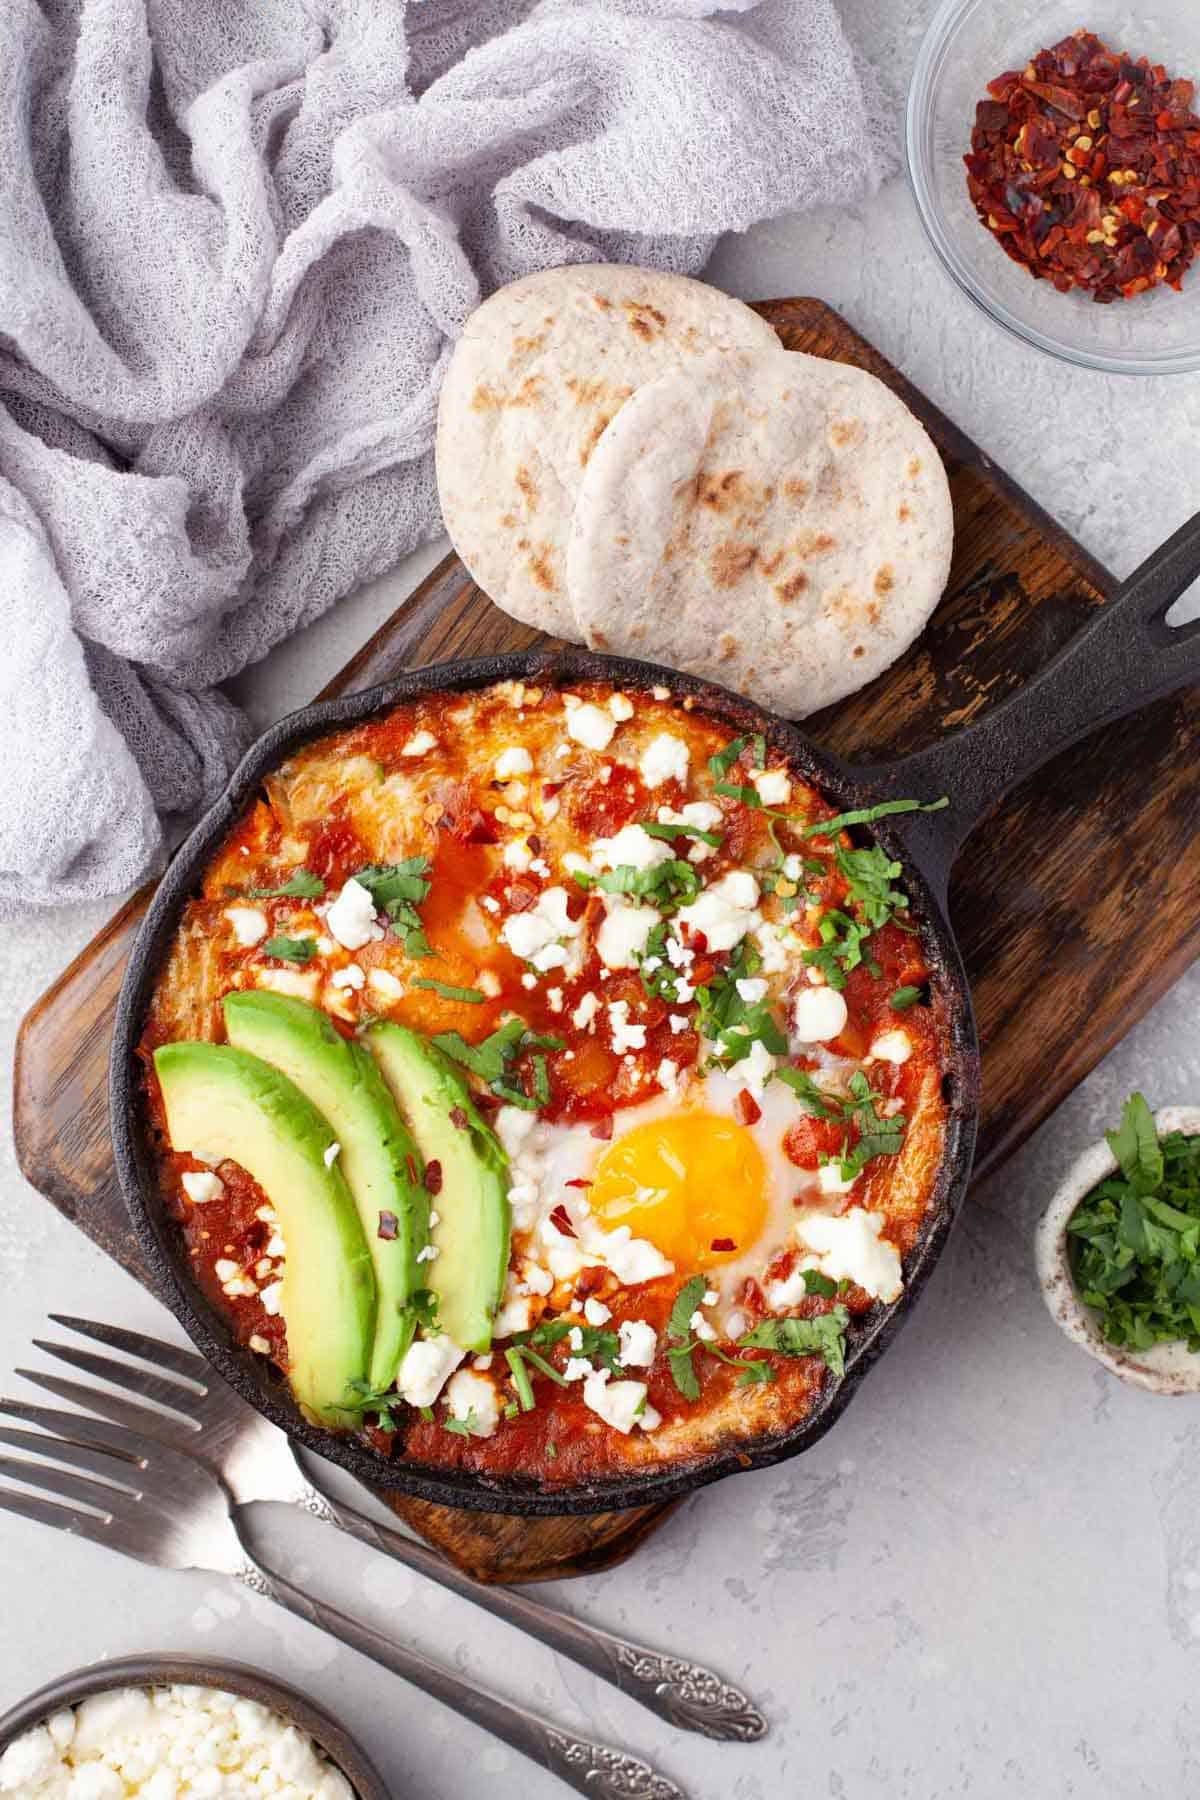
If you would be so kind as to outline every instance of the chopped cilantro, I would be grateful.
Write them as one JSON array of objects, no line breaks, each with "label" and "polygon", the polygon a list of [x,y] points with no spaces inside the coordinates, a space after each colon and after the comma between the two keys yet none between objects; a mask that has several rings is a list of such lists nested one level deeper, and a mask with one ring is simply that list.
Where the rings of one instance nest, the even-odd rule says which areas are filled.
[{"label": "chopped cilantro", "polygon": [[849,1314],[844,1306],[837,1304],[828,1313],[812,1318],[785,1318],[764,1320],[738,1340],[739,1347],[763,1348],[787,1355],[820,1354],[834,1376],[840,1378],[845,1372],[845,1332],[849,1322]]},{"label": "chopped cilantro", "polygon": [[533,1057],[534,1093],[533,1098],[510,1079],[511,1063],[525,1050],[560,1050],[565,1047],[563,1039],[531,1032],[521,1018],[514,1016],[478,1044],[472,1046],[457,1032],[437,1034],[432,1041],[445,1054],[478,1076],[497,1096],[524,1110],[533,1111],[548,1102],[550,1095],[544,1057]]},{"label": "chopped cilantro", "polygon": [[621,865],[611,870],[599,873],[577,869],[573,871],[575,881],[586,889],[598,888],[604,892],[630,895],[650,901],[660,912],[669,913],[695,898],[702,885],[696,869],[688,862],[673,858],[644,869],[638,869],[630,865]]},{"label": "chopped cilantro", "polygon": [[512,1344],[522,1349],[530,1345],[546,1347],[554,1345],[574,1331],[580,1332],[579,1347],[573,1354],[598,1361],[614,1373],[619,1373],[618,1360],[621,1342],[617,1333],[585,1325],[577,1325],[566,1319],[556,1319],[542,1322],[531,1330],[513,1335]]},{"label": "chopped cilantro", "polygon": [[648,935],[644,952],[634,952],[643,987],[648,996],[674,1003],[678,1002],[678,985],[682,972],[673,966],[667,953],[667,942],[673,935],[669,924],[665,920],[654,927]]},{"label": "chopped cilantro", "polygon": [[445,1430],[456,1435],[470,1436],[478,1422],[477,1415],[474,1408],[470,1408],[464,1418],[446,1417],[443,1422]]},{"label": "chopped cilantro", "polygon": [[738,991],[737,983],[755,975],[761,967],[761,957],[745,937],[737,947],[726,969],[696,991],[702,1034],[714,1047],[714,1062],[730,1067],[748,1056],[755,1041],[762,1042],[766,1050],[774,1055],[786,1054],[787,1040],[776,1020],[767,999],[752,1002],[744,1000]]},{"label": "chopped cilantro", "polygon": [[342,1410],[359,1415],[360,1420],[370,1413],[376,1414],[379,1429],[390,1432],[397,1429],[393,1409],[399,1402],[400,1397],[393,1388],[382,1390],[372,1389],[369,1383],[360,1379],[352,1379],[348,1384],[346,1394],[341,1403]]},{"label": "chopped cilantro", "polygon": [[819,835],[829,837],[852,826],[871,824],[885,817],[916,812],[936,812],[944,809],[951,804],[947,795],[931,803],[923,803],[911,799],[886,802],[871,807],[849,811],[826,820],[815,822],[801,828],[801,835],[806,838]]},{"label": "chopped cilantro", "polygon": [[316,953],[316,940],[310,937],[296,938],[285,936],[276,936],[267,940],[262,947],[262,954],[276,959],[299,964],[307,963]]},{"label": "chopped cilantro", "polygon": [[417,978],[412,985],[417,988],[429,990],[448,1000],[480,1005],[487,998],[482,991],[474,988],[459,987],[430,978]]},{"label": "chopped cilantro", "polygon": [[407,953],[416,958],[424,958],[432,954],[416,907],[426,898],[431,884],[429,878],[430,862],[428,857],[419,855],[391,865],[370,865],[356,872],[354,879],[369,892],[376,909],[385,913],[402,939]]},{"label": "chopped cilantro", "polygon": [[805,1111],[819,1118],[835,1120],[846,1126],[855,1125],[859,1138],[851,1150],[845,1140],[840,1153],[826,1160],[839,1163],[843,1180],[852,1180],[877,1156],[897,1154],[902,1148],[907,1122],[903,1115],[881,1116],[876,1105],[885,1098],[871,1089],[869,1080],[862,1070],[856,1070],[849,1078],[845,1099],[821,1089],[805,1071],[786,1067],[774,1070],[774,1078],[780,1080],[794,1092]]},{"label": "chopped cilantro", "polygon": [[689,1280],[678,1293],[669,1318],[667,1330],[669,1368],[677,1390],[687,1399],[694,1400],[699,1398],[700,1388],[693,1361],[693,1352],[696,1346],[691,1334],[691,1318],[701,1304],[706,1287],[704,1275],[696,1275]]},{"label": "chopped cilantro", "polygon": [[652,822],[643,824],[642,828],[650,837],[670,841],[682,836],[699,841],[713,848],[719,848],[724,840],[722,834],[716,831],[703,829],[685,822],[673,823]]},{"label": "chopped cilantro", "polygon": [[318,898],[325,893],[325,883],[322,878],[311,873],[305,868],[301,868],[283,885],[272,887],[257,887],[246,890],[246,897],[254,899],[276,897]]},{"label": "chopped cilantro", "polygon": [[1097,1312],[1103,1337],[1110,1343],[1141,1352],[1160,1342],[1182,1341],[1192,1353],[1200,1350],[1200,1138],[1174,1132],[1159,1140],[1149,1105],[1139,1092],[1126,1102],[1118,1129],[1106,1135],[1120,1171],[1096,1186],[1075,1208],[1068,1225],[1070,1262],[1075,1285],[1083,1301]]},{"label": "chopped cilantro", "polygon": [[899,1012],[907,1011],[922,998],[922,989],[917,986],[901,986],[890,997],[889,1004],[892,1010]]},{"label": "chopped cilantro", "polygon": [[781,1081],[795,1093],[805,1112],[821,1118],[840,1118],[842,1109],[836,1099],[822,1090],[807,1072],[790,1067],[781,1067],[774,1070],[774,1077]]},{"label": "chopped cilantro", "polygon": [[522,1350],[513,1346],[505,1352],[506,1360],[510,1369],[519,1405],[522,1411],[529,1411],[535,1408],[536,1403],[531,1383],[524,1363]]}]

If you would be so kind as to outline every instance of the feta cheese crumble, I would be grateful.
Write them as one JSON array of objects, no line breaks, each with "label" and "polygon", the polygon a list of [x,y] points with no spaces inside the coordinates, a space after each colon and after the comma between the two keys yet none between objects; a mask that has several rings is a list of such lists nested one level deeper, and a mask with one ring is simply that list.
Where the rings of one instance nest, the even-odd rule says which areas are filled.
[{"label": "feta cheese crumble", "polygon": [[860,1207],[853,1207],[839,1217],[811,1209],[800,1213],[795,1224],[796,1237],[800,1245],[817,1254],[820,1269],[832,1280],[849,1279],[873,1297],[889,1303],[898,1298],[903,1289],[902,1266],[899,1252],[881,1236],[885,1222],[884,1215]]},{"label": "feta cheese crumble", "polygon": [[746,934],[762,925],[762,916],[758,909],[759,885],[750,871],[733,869],[702,891],[695,901],[679,910],[677,917],[691,932],[703,934],[710,952],[732,951]]},{"label": "feta cheese crumble", "polygon": [[444,1333],[416,1340],[409,1348],[401,1361],[395,1382],[402,1399],[414,1407],[431,1406],[454,1371],[467,1354]]},{"label": "feta cheese crumble", "polygon": [[269,928],[267,917],[258,908],[243,906],[232,906],[225,909],[225,917],[232,927],[236,941],[240,946],[247,947],[257,944],[267,935]]},{"label": "feta cheese crumble", "polygon": [[562,941],[576,939],[582,928],[580,922],[569,918],[567,891],[559,886],[544,890],[533,909],[507,917],[499,933],[512,952],[541,972],[565,965],[569,957]]},{"label": "feta cheese crumble", "polygon": [[515,777],[531,773],[533,768],[532,757],[526,748],[519,746],[510,746],[501,751],[495,762],[493,773],[497,781],[507,781]]},{"label": "feta cheese crumble", "polygon": [[649,788],[655,788],[671,780],[684,784],[687,780],[690,752],[685,741],[669,733],[659,733],[642,753],[638,766],[642,781]]},{"label": "feta cheese crumble", "polygon": [[499,1398],[494,1382],[481,1373],[461,1369],[451,1377],[446,1389],[446,1400],[450,1417],[466,1423],[470,1435],[485,1438],[492,1436],[497,1428],[500,1416]]},{"label": "feta cheese crumble", "polygon": [[225,1690],[194,1685],[153,1688],[120,1688],[88,1697],[75,1708],[63,1708],[13,1741],[0,1758],[0,1792],[25,1800],[163,1800],[250,1800],[355,1800],[350,1785],[307,1735],[269,1708]]},{"label": "feta cheese crumble", "polygon": [[894,1029],[884,1033],[870,1045],[869,1053],[871,1057],[898,1065],[907,1061],[911,1055],[913,1046],[906,1032],[900,1029]]},{"label": "feta cheese crumble", "polygon": [[619,1325],[619,1348],[617,1360],[623,1367],[652,1367],[657,1347],[657,1335],[652,1325],[643,1320],[626,1320]]},{"label": "feta cheese crumble", "polygon": [[328,907],[325,917],[329,930],[338,943],[350,951],[355,951],[371,940],[374,934],[375,908],[369,891],[352,876],[343,886],[336,900]]},{"label": "feta cheese crumble", "polygon": [[566,726],[568,736],[586,748],[599,752],[607,748],[616,730],[616,720],[607,712],[589,702],[577,702],[573,707],[568,704],[571,697],[566,697],[565,703],[569,705]]},{"label": "feta cheese crumble", "polygon": [[592,1371],[583,1382],[583,1403],[613,1428],[626,1435],[638,1424],[644,1430],[651,1430],[661,1422],[661,1416],[647,1404],[647,1385],[641,1381],[612,1379],[607,1369]]},{"label": "feta cheese crumble", "polygon": [[785,806],[790,797],[791,788],[789,777],[784,769],[754,770],[751,778],[761,801],[766,806]]},{"label": "feta cheese crumble", "polygon": [[181,1175],[181,1183],[188,1198],[195,1204],[204,1204],[220,1198],[225,1193],[225,1183],[213,1173],[189,1171]]},{"label": "feta cheese crumble", "polygon": [[847,1023],[848,1009],[842,994],[833,988],[823,986],[800,989],[792,1003],[792,1025],[796,1041],[803,1044],[826,1042],[840,1035]]},{"label": "feta cheese crumble", "polygon": [[437,740],[434,735],[427,730],[420,730],[411,737],[404,745],[401,753],[407,757],[416,757],[424,754],[436,746]]},{"label": "feta cheese crumble", "polygon": [[604,895],[605,916],[596,934],[596,951],[605,967],[611,970],[637,967],[637,958],[645,951],[650,934],[661,921],[661,915],[656,909],[632,903],[620,895]]}]

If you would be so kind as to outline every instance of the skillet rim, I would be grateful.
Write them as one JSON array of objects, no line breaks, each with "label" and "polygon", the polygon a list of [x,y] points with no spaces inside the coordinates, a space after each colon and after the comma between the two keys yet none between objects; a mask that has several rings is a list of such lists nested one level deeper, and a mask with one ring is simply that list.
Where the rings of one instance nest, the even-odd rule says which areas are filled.
[{"label": "skillet rim", "polygon": [[575,648],[542,647],[427,665],[360,692],[310,704],[273,723],[246,752],[223,792],[178,848],[152,898],[133,945],[118,998],[109,1069],[109,1118],[118,1182],[137,1240],[161,1297],[201,1353],[242,1398],[306,1449],[347,1470],[377,1493],[393,1491],[460,1510],[528,1516],[587,1515],[669,1502],[734,1473],[773,1466],[809,1448],[833,1426],[912,1310],[940,1257],[969,1185],[979,1106],[979,1060],[971,997],[956,944],[935,888],[892,820],[880,821],[871,832],[902,865],[931,970],[941,985],[948,1009],[947,1128],[943,1152],[918,1243],[908,1257],[904,1292],[891,1306],[877,1305],[849,1332],[845,1376],[824,1389],[813,1410],[787,1429],[670,1465],[559,1489],[521,1478],[384,1460],[356,1437],[337,1435],[307,1422],[282,1381],[254,1353],[234,1342],[227,1322],[191,1279],[181,1235],[161,1205],[142,1113],[137,1045],[152,990],[180,917],[215,849],[249,802],[265,774],[293,750],[321,736],[353,726],[408,700],[433,692],[468,693],[507,679],[561,688],[591,680],[639,690],[664,685],[735,729],[760,731],[841,809],[873,803],[878,792],[856,780],[855,770],[818,751],[797,726],[710,682],[654,664]]}]

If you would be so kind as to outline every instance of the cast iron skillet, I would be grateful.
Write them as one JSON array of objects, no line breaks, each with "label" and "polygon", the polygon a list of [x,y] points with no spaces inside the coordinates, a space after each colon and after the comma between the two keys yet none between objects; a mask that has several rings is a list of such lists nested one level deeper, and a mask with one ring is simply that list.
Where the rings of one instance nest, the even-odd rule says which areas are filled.
[{"label": "cast iron skillet", "polygon": [[[671,1499],[735,1471],[772,1464],[803,1451],[828,1430],[895,1333],[936,1263],[964,1195],[971,1169],[979,1099],[978,1053],[970,998],[946,910],[949,870],[967,832],[1007,790],[1086,734],[1200,677],[1200,622],[1172,630],[1162,617],[1200,571],[1199,514],[1153,556],[1038,677],[972,728],[889,765],[850,767],[813,747],[798,729],[707,683],[652,665],[573,650],[539,650],[425,668],[358,695],[310,706],[277,723],[249,750],[226,792],[184,844],[157,891],[134,945],[119,1002],[110,1074],[110,1117],[117,1172],[140,1244],[159,1290],[197,1346],[246,1399],[302,1445],[333,1460],[370,1485],[457,1507],[522,1514],[592,1513]],[[903,797],[951,799],[946,810],[885,820],[873,828],[878,840],[901,861],[935,985],[949,1007],[949,1055],[945,1083],[949,1112],[945,1151],[920,1240],[907,1261],[905,1293],[893,1306],[878,1306],[850,1331],[845,1375],[795,1427],[680,1464],[562,1489],[544,1488],[523,1475],[487,1478],[467,1471],[433,1470],[379,1457],[359,1440],[322,1431],[306,1422],[283,1385],[256,1356],[236,1345],[226,1322],[204,1297],[191,1275],[183,1241],[161,1204],[140,1096],[140,1067],[135,1052],[154,983],[179,919],[211,856],[255,793],[264,775],[300,745],[433,690],[473,691],[505,678],[568,686],[594,678],[632,690],[666,683],[739,731],[759,731],[843,811]]]}]

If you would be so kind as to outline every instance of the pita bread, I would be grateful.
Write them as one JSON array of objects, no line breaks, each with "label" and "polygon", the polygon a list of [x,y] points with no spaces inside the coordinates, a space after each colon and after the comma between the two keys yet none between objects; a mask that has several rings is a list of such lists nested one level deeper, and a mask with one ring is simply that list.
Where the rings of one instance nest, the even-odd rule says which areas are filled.
[{"label": "pita bread", "polygon": [[456,549],[478,584],[507,612],[538,629],[574,638],[579,635],[567,598],[563,556],[578,487],[592,450],[613,416],[636,387],[666,371],[716,351],[765,349],[778,344],[772,329],[743,303],[688,278],[623,266],[589,264],[544,271],[502,288],[471,315],[449,364],[441,394],[436,450],[437,476],[445,524]]},{"label": "pita bread", "polygon": [[954,524],[947,480],[937,451],[921,425],[892,391],[863,370],[777,349],[764,355],[720,357],[667,374],[639,389],[609,425],[588,464],[579,493],[567,556],[568,590],[586,642],[593,647],[644,657],[711,678],[779,712],[801,717],[858,690],[895,660],[921,631],[946,585]]}]

